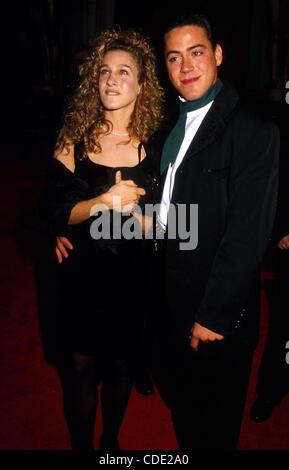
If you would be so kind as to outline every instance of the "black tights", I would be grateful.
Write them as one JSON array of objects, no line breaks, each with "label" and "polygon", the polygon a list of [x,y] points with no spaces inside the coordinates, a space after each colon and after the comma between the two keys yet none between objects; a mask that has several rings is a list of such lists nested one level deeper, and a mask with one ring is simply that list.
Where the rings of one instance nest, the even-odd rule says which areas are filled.
[{"label": "black tights", "polygon": [[58,370],[60,375],[63,391],[63,400],[64,412],[69,430],[72,449],[77,450],[93,450],[93,446],[95,421],[98,402],[98,385],[102,381],[102,388],[101,401],[103,426],[102,441],[103,447],[115,447],[117,442],[117,438],[127,405],[132,387],[132,380],[129,365],[127,359],[113,358],[101,364],[96,356],[87,356],[78,354],[74,354],[59,365]]}]

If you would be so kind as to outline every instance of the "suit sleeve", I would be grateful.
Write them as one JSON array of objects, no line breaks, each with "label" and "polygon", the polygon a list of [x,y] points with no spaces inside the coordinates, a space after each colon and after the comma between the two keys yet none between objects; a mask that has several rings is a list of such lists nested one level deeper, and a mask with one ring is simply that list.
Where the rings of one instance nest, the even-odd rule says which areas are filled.
[{"label": "suit sleeve", "polygon": [[212,267],[204,296],[196,315],[196,321],[207,328],[224,335],[233,334],[244,313],[244,308],[260,271],[261,264],[270,236],[275,215],[277,201],[278,179],[279,143],[279,131],[274,124],[267,122],[258,123],[248,122],[246,126],[247,131],[243,133],[236,128],[233,139],[231,169],[229,180],[227,220],[226,229],[216,254]]}]

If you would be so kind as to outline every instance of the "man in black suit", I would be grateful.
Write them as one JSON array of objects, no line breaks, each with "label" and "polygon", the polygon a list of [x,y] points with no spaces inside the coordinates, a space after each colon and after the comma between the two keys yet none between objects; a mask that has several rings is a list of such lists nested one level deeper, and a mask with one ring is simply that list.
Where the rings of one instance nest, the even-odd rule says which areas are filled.
[{"label": "man in black suit", "polygon": [[[196,15],[172,25],[165,34],[165,59],[169,77],[179,96],[180,113],[177,121],[172,123],[163,148],[161,167],[163,178],[163,188],[158,222],[166,234],[164,254],[165,268],[165,299],[166,304],[159,343],[158,357],[161,365],[158,377],[160,389],[170,408],[180,448],[188,450],[210,449],[235,449],[237,446],[253,353],[258,334],[259,292],[259,276],[260,266],[271,230],[276,207],[278,164],[278,130],[272,123],[241,109],[236,91],[229,85],[220,81],[217,76],[217,68],[222,62],[222,47],[215,43],[210,25],[204,16]],[[192,204],[198,204],[198,243],[194,249],[185,249],[177,229],[176,236],[170,236],[170,226],[179,207],[185,207],[186,220],[179,214],[177,227],[187,224]]]}]

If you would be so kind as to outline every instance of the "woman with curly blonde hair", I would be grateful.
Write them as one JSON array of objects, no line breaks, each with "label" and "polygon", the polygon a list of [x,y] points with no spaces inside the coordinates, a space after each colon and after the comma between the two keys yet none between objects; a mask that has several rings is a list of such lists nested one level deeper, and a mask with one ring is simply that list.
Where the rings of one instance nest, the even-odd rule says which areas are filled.
[{"label": "woman with curly blonde hair", "polygon": [[[157,183],[158,164],[153,135],[158,129],[162,116],[163,92],[157,77],[155,56],[147,40],[136,32],[109,30],[100,35],[80,69],[79,82],[70,100],[51,164],[44,208],[52,233],[58,236],[56,251],[61,272],[61,304],[56,340],[61,359],[57,363],[63,389],[64,410],[73,449],[93,449],[95,419],[98,401],[98,385],[102,383],[101,400],[103,427],[99,448],[109,450],[119,448],[118,435],[132,387],[134,362],[142,338],[151,273],[148,269],[153,248],[152,241],[130,237],[114,237],[110,231],[96,240],[91,230],[95,212],[111,215],[118,211],[121,226],[131,217],[130,212],[135,204],[143,205],[154,202]],[[115,207],[116,198],[119,205]]]},{"label": "woman with curly blonde hair", "polygon": [[145,143],[158,128],[162,116],[163,92],[158,80],[156,70],[155,56],[148,42],[140,36],[137,32],[108,30],[97,39],[91,53],[80,67],[80,82],[70,101],[62,130],[59,137],[56,148],[57,152],[61,151],[71,143],[84,142],[86,152],[100,153],[102,149],[100,139],[105,135],[113,135],[113,123],[108,120],[105,114],[105,105],[101,99],[98,82],[100,77],[105,75],[102,65],[105,54],[116,49],[125,51],[132,56],[138,71],[138,81],[140,89],[136,102],[126,126],[122,126],[127,136],[132,139],[137,137],[139,141]]}]

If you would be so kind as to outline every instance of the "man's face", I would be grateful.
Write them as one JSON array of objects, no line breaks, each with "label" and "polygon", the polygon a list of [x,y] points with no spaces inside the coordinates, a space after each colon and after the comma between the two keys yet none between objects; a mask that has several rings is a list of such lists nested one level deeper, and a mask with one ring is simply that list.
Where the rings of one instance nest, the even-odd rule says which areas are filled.
[{"label": "man's face", "polygon": [[213,50],[211,43],[206,34],[206,32],[202,27],[189,25],[187,26],[177,27],[169,31],[165,37],[165,59],[169,77],[173,85],[181,96],[187,100],[193,100],[201,98],[217,80],[217,67],[222,63],[222,48],[217,44],[215,50]]}]

